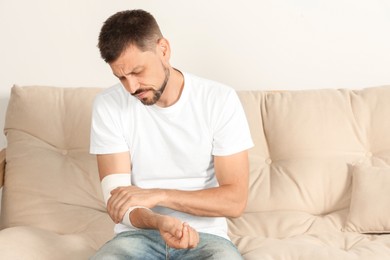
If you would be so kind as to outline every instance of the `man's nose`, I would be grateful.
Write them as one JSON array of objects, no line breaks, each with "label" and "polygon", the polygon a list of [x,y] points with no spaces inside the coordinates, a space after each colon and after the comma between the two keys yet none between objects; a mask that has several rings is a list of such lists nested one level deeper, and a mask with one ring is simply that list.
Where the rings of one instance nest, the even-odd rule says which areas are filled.
[{"label": "man's nose", "polygon": [[127,75],[124,84],[126,89],[132,94],[133,94],[138,90],[140,86],[139,82],[137,78],[131,75]]}]

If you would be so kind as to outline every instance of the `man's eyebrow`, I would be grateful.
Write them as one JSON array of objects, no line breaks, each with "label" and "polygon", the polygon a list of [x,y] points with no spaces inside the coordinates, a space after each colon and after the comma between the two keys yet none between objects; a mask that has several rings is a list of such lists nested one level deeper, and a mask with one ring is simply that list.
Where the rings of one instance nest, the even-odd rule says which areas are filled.
[{"label": "man's eyebrow", "polygon": [[140,65],[134,68],[133,69],[132,71],[125,75],[133,74],[131,73],[137,73],[137,71],[139,71],[143,69],[143,66]]},{"label": "man's eyebrow", "polygon": [[120,76],[116,75],[113,71],[113,74],[115,77],[120,78]]},{"label": "man's eyebrow", "polygon": [[[143,66],[138,66],[136,67],[131,71],[127,73],[124,73],[124,75],[129,75],[133,73],[136,73],[134,72],[143,68]],[[123,77],[121,76],[116,75],[113,71],[114,76],[118,77],[119,78]],[[123,73],[123,70],[122,71]]]}]

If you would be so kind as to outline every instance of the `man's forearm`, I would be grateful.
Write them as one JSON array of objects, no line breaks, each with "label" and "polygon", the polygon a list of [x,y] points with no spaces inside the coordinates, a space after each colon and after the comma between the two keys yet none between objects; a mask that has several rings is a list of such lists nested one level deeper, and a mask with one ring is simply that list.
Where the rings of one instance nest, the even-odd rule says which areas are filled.
[{"label": "man's forearm", "polygon": [[[108,206],[108,211],[114,220],[122,220],[125,213],[130,207],[139,206],[145,207],[150,209],[159,206],[170,208],[174,210],[187,213],[193,215],[208,217],[239,217],[245,209],[248,197],[249,173],[249,165],[247,151],[243,151],[236,154],[225,156],[214,157],[214,165],[216,178],[220,186],[201,190],[188,191],[152,188],[154,189],[144,189],[136,186],[120,187],[111,192],[112,197]],[[138,223],[150,225],[156,223]],[[111,203],[111,200],[119,202],[117,203]],[[111,207],[110,204],[115,206]]]},{"label": "man's forearm", "polygon": [[[243,211],[246,205],[247,197],[247,187],[226,184],[218,187],[202,190],[192,191],[188,191],[164,189],[143,189],[133,186],[125,187],[121,187],[113,191],[110,201],[114,204],[111,200],[125,201],[120,207],[110,206],[109,202],[108,210],[118,224],[124,217],[126,210],[132,207],[145,207],[150,209],[156,206],[160,206],[170,208],[174,210],[184,212],[193,215],[208,217],[238,217]],[[145,218],[144,222],[134,223],[139,225],[141,229],[157,224]],[[144,217],[156,217],[148,214]],[[131,215],[136,212],[131,212]]]},{"label": "man's forearm", "polygon": [[220,216],[231,217],[239,217],[245,209],[248,197],[249,175],[249,164],[247,151],[243,151],[238,153],[227,156],[214,156],[214,162],[215,174],[220,187],[218,187],[195,191],[165,190],[162,197],[158,205],[181,211],[194,215],[216,217]]},{"label": "man's forearm", "polygon": [[143,229],[155,229],[159,231],[162,237],[169,247],[180,249],[188,249],[196,247],[199,242],[199,235],[197,231],[193,228],[188,225],[188,223],[184,223],[180,220],[176,218],[157,214],[150,210],[143,208],[137,208],[131,212],[129,217],[132,224],[135,227]]},{"label": "man's forearm", "polygon": [[131,224],[135,227],[137,228],[144,229],[158,229],[158,224],[159,218],[163,217],[162,216],[153,212],[153,211],[147,209],[141,208],[137,208],[132,211],[129,216]]},{"label": "man's forearm", "polygon": [[233,187],[227,185],[219,187],[196,191],[163,190],[164,195],[162,200],[159,204],[159,206],[167,207],[194,215],[202,216],[217,217],[223,216],[230,217],[239,217],[245,208],[247,200],[247,192],[245,189],[237,190]]}]

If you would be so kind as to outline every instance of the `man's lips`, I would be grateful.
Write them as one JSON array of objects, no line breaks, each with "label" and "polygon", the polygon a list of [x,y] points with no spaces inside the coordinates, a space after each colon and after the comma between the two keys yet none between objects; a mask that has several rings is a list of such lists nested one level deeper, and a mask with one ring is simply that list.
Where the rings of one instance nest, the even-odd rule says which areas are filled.
[{"label": "man's lips", "polygon": [[149,90],[137,90],[134,94],[133,92],[133,96],[135,96],[139,99],[142,99],[146,94]]},{"label": "man's lips", "polygon": [[142,99],[145,95],[147,91],[142,91],[144,92],[141,92],[135,96],[137,96],[137,98]]}]

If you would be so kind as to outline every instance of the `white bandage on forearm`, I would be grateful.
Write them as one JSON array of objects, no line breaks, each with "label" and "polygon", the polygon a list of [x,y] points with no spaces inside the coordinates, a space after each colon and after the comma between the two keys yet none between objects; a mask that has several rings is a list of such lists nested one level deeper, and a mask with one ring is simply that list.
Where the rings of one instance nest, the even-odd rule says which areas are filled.
[{"label": "white bandage on forearm", "polygon": [[108,201],[111,196],[111,191],[118,187],[125,186],[131,186],[131,174],[129,173],[118,173],[114,174],[111,174],[104,177],[101,182],[102,192],[103,190],[103,195],[106,206]]},{"label": "white bandage on forearm", "polygon": [[[131,186],[131,174],[127,173],[117,173],[115,174],[111,174],[104,177],[101,182],[104,200],[107,207],[107,205],[108,201],[111,196],[111,191],[118,187],[129,186]],[[148,208],[140,206],[135,206],[129,208],[124,215],[123,219],[122,219],[121,223],[130,227],[136,228],[138,227],[133,226],[130,221],[130,214],[133,210],[138,208],[142,208],[150,210]]]},{"label": "white bandage on forearm", "polygon": [[133,210],[141,208],[144,209],[149,210],[151,209],[141,206],[137,206],[133,207],[130,207],[126,212],[124,215],[123,219],[121,223],[130,227],[134,228],[135,229],[139,229],[133,225],[130,220],[130,215]]}]

